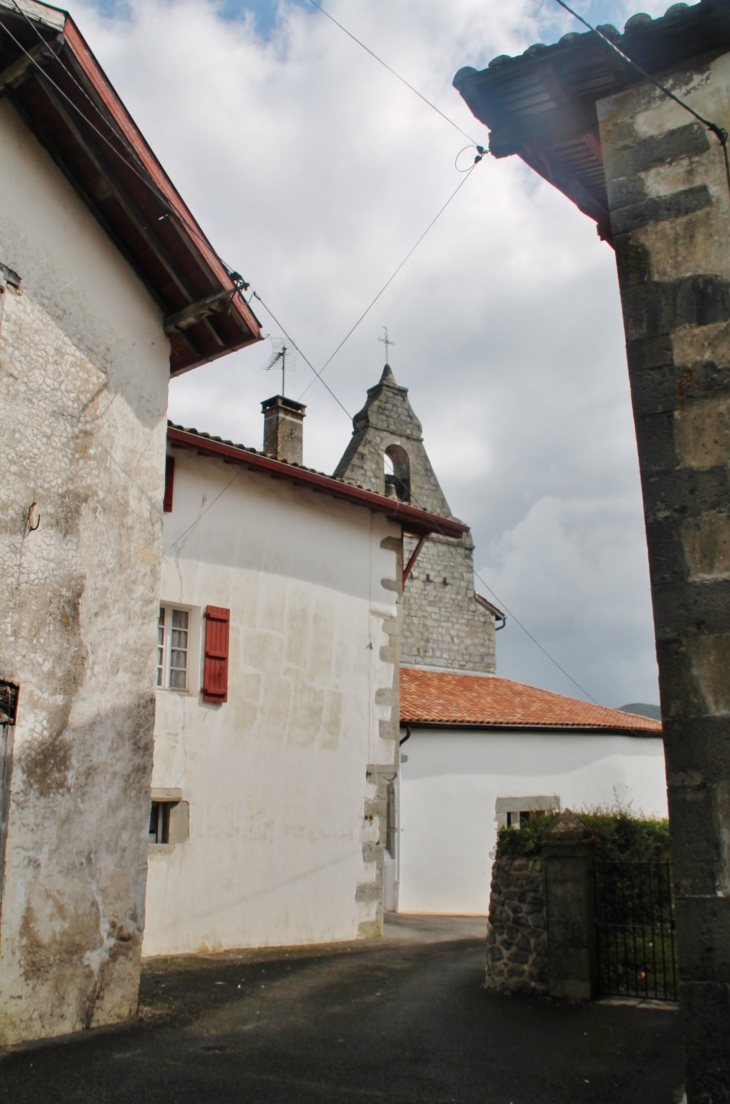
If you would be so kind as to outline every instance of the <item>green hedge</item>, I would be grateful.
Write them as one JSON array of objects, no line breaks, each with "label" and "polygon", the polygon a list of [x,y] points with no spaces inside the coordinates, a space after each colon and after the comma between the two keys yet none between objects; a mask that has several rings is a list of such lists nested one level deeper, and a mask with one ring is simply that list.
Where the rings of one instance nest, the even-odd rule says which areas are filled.
[{"label": "green hedge", "polygon": [[[666,861],[670,860],[669,839],[669,822],[636,815],[626,808],[599,808],[577,812],[583,822],[592,829],[596,838],[595,857],[600,860],[625,861]],[[520,828],[501,828],[499,832],[496,853],[497,858],[514,857],[535,857],[541,855],[543,838],[546,831],[557,819],[558,813],[536,813]]]}]

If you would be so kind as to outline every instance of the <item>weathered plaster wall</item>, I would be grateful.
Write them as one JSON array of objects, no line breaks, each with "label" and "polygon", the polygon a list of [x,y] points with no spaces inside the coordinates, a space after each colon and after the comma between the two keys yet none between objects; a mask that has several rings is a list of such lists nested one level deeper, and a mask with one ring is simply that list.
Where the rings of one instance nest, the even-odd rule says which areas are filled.
[{"label": "weathered plaster wall", "polygon": [[399,912],[487,914],[493,851],[496,845],[495,803],[498,797],[559,796],[562,806],[574,809],[601,804],[613,804],[617,798],[643,812],[666,815],[666,790],[662,741],[657,738],[505,730],[499,732],[412,728],[411,738],[401,746],[403,755],[400,769]]},{"label": "weathered plaster wall", "polygon": [[[491,673],[496,669],[494,617],[475,601],[473,569],[473,540],[468,534],[458,541],[435,535],[424,546],[404,589],[401,657],[404,664]],[[369,389],[366,404],[353,420],[353,436],[334,474],[384,494],[386,470],[391,475],[391,465],[385,463],[386,450],[401,449],[408,459],[408,478],[409,499],[413,505],[441,516],[453,517],[424,446],[421,425],[410,406],[408,389],[397,384],[390,368],[386,366],[378,384]],[[406,563],[417,542],[413,538],[406,538],[404,552]]]},{"label": "weathered plaster wall", "polygon": [[154,700],[153,683],[169,352],[156,310],[134,275],[6,101],[0,103],[0,261],[23,277],[22,295],[8,291],[0,331],[0,589],[0,676],[21,684],[0,922],[0,1043],[67,1032],[127,1017],[135,1010],[144,908],[146,841]]},{"label": "weathered plaster wall", "polygon": [[[730,1078],[730,847],[730,554],[730,250],[730,197],[720,143],[676,104],[651,86],[641,86],[598,104],[618,264],[645,509],[666,752],[681,977],[680,998],[688,1015],[688,1098],[692,1100],[725,1099]],[[730,54],[665,77],[672,88],[708,119],[730,129]]]},{"label": "weathered plaster wall", "polygon": [[[192,624],[199,623],[208,603],[230,609],[229,701],[217,707],[200,702],[200,647],[193,642],[195,678],[186,693],[158,690],[153,786],[179,788],[190,809],[190,839],[171,850],[151,849],[144,951],[149,955],[238,946],[302,944],[354,938],[382,931],[382,853],[385,834],[385,785],[394,776],[398,734],[398,607],[401,549],[399,528],[379,514],[245,469],[191,531],[163,557],[162,600],[190,608]],[[237,472],[229,464],[177,451],[173,513],[165,516],[165,549],[188,528]]]}]

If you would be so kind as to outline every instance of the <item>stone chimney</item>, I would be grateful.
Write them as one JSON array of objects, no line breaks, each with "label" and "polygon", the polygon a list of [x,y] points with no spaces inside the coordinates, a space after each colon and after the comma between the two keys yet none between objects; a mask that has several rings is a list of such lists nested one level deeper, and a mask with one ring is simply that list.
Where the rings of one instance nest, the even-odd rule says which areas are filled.
[{"label": "stone chimney", "polygon": [[264,415],[264,427],[263,450],[266,454],[287,462],[301,465],[303,460],[303,422],[306,406],[292,399],[277,395],[262,402],[262,411]]}]

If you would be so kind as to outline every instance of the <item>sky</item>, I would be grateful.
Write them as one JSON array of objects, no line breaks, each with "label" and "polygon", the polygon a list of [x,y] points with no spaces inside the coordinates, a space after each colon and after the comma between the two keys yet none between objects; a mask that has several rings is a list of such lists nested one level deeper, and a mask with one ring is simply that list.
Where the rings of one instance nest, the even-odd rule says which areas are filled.
[{"label": "sky", "polygon": [[[280,322],[253,300],[265,333],[281,339],[283,325],[315,367],[325,362],[461,181],[463,187],[323,375],[350,416],[361,407],[384,364],[383,326],[395,343],[389,357],[398,383],[405,385],[451,509],[473,528],[477,589],[513,613],[497,638],[498,674],[572,696],[584,696],[519,628],[517,618],[588,695],[605,705],[658,701],[645,537],[614,254],[597,236],[593,223],[516,158],[485,158],[465,180],[454,167],[469,162],[468,141],[305,0],[79,0],[68,7],[128,108],[217,250],[255,289]],[[488,132],[471,114],[451,84],[455,72],[582,28],[552,0],[324,0],[325,8],[479,143],[487,145]],[[174,421],[261,448],[261,401],[279,390],[281,378],[265,371],[273,347],[268,340],[171,382],[170,415]],[[342,409],[300,358],[286,384],[289,395],[307,402],[304,463],[331,473],[347,444],[352,427]],[[619,0],[577,0],[577,9],[591,21],[622,26],[636,8]],[[658,16],[666,5],[648,0],[643,9]]]}]

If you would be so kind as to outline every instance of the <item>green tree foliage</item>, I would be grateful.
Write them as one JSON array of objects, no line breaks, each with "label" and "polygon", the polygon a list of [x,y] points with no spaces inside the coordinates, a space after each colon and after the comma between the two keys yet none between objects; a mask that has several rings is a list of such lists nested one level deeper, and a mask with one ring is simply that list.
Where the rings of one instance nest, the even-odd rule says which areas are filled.
[{"label": "green tree foliage", "polygon": [[[630,808],[617,805],[610,807],[596,807],[576,811],[580,818],[593,832],[596,839],[595,858],[599,860],[618,861],[669,861],[669,822],[665,819],[654,819],[635,814]],[[556,822],[559,813],[535,813],[519,828],[500,828],[496,852],[497,858],[514,857],[535,857],[541,855],[544,833]]]}]

